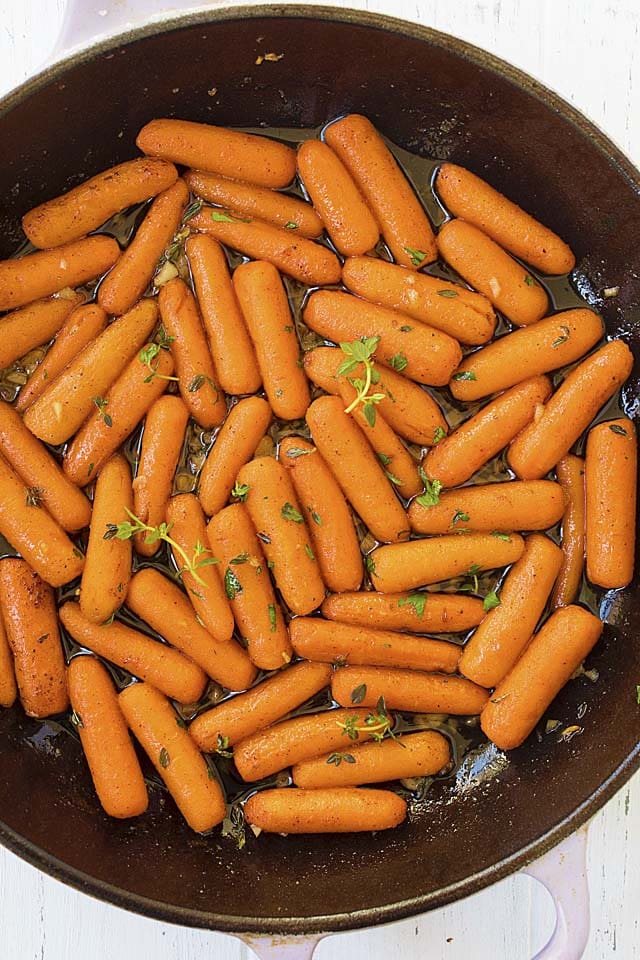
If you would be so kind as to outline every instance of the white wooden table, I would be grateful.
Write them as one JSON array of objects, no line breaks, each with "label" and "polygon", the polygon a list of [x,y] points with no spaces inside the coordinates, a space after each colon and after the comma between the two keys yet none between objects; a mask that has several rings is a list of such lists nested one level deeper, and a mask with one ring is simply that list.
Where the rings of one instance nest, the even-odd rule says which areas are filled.
[{"label": "white wooden table", "polygon": [[[640,114],[635,97],[640,97],[640,7],[635,0],[352,0],[332,0],[335,6],[357,7],[406,18],[449,32],[496,53],[544,81],[593,119],[640,165]],[[247,960],[250,951],[227,936],[171,926],[132,915],[90,899],[41,874],[6,851],[0,849],[0,960],[130,960]],[[317,949],[316,960],[382,960],[392,954],[408,960],[529,960],[548,937],[554,921],[549,896],[530,878],[514,877],[443,911],[368,932],[356,932],[327,940]],[[594,818],[590,832],[589,870],[591,887],[592,933],[585,960],[640,960],[640,774]],[[52,49],[63,15],[65,0],[0,0],[0,95],[36,71]]]}]

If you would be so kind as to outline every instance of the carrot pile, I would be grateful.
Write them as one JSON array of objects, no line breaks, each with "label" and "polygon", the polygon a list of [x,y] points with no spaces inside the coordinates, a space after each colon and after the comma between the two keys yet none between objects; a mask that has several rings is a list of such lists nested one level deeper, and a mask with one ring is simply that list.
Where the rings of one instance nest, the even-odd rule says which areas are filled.
[{"label": "carrot pile", "polygon": [[[0,533],[11,546],[0,565],[0,703],[41,719],[71,711],[98,797],[108,815],[124,818],[145,814],[149,796],[132,733],[193,831],[207,832],[240,809],[255,834],[382,830],[403,822],[412,780],[450,774],[459,758],[431,714],[470,719],[503,751],[520,747],[596,644],[604,624],[582,604],[582,583],[609,590],[629,585],[634,567],[637,446],[634,424],[609,404],[631,373],[633,357],[623,340],[604,341],[602,318],[586,307],[555,312],[543,278],[572,271],[574,255],[559,237],[471,172],[448,162],[440,165],[433,186],[449,217],[437,229],[392,153],[368,119],[352,114],[328,125],[321,140],[307,140],[297,149],[264,137],[182,120],[153,120],[137,136],[142,156],[113,168],[24,214],[23,228],[33,250],[0,265],[0,366],[5,368],[38,346],[50,345],[13,404],[0,403]],[[125,250],[109,234],[108,218],[146,201],[145,213]],[[510,474],[488,483],[486,466],[504,452]],[[291,282],[311,287],[300,311],[293,310]],[[228,770],[247,786],[239,798],[225,795]],[[188,457],[195,447],[207,453],[197,471]],[[232,271],[226,249],[245,258]],[[284,193],[297,176],[305,191]],[[430,266],[440,257],[451,280]],[[483,574],[498,572],[490,590]]]}]

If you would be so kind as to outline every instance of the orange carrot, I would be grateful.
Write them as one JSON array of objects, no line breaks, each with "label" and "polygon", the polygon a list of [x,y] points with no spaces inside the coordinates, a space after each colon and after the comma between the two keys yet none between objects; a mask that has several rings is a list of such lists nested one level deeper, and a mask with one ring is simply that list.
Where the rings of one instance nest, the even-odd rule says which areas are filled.
[{"label": "orange carrot", "polygon": [[37,301],[3,316],[0,320],[0,369],[4,369],[35,347],[39,346],[54,337],[63,326],[71,314],[82,302],[82,295],[69,291],[68,295]]},{"label": "orange carrot", "polygon": [[367,591],[328,596],[322,605],[321,612],[325,618],[353,625],[384,630],[409,631],[420,633],[445,633],[466,631],[480,623],[484,616],[482,601],[477,598],[459,594],[425,592],[386,594]]},{"label": "orange carrot", "polygon": [[551,598],[551,606],[555,609],[572,604],[578,594],[582,578],[584,563],[585,541],[585,484],[584,480],[585,464],[582,458],[569,454],[561,459],[556,466],[556,475],[565,495],[566,506],[562,522],[562,546],[563,559]]},{"label": "orange carrot", "polygon": [[441,713],[457,715],[475,715],[480,713],[488,699],[487,691],[466,679],[411,670],[371,666],[342,667],[334,673],[331,690],[334,700],[341,705],[352,704],[354,695],[364,707],[377,708],[381,697],[388,708],[421,713]]},{"label": "orange carrot", "polygon": [[493,483],[467,487],[440,493],[438,504],[424,507],[416,500],[409,507],[408,514],[412,530],[422,534],[441,534],[465,531],[478,531],[545,530],[556,524],[563,515],[565,503],[563,492],[559,484],[546,480]]},{"label": "orange carrot", "polygon": [[243,808],[246,822],[264,832],[286,834],[366,832],[388,829],[398,826],[406,817],[407,807],[405,800],[389,790],[345,788],[309,790],[276,788],[260,791],[249,798]]},{"label": "orange carrot", "polygon": [[[0,606],[0,706],[7,708],[11,707],[15,702],[17,695],[17,689],[12,651],[10,647],[1,613],[1,603]],[[330,677],[330,671],[328,667],[329,673],[326,682],[328,684]]]}]

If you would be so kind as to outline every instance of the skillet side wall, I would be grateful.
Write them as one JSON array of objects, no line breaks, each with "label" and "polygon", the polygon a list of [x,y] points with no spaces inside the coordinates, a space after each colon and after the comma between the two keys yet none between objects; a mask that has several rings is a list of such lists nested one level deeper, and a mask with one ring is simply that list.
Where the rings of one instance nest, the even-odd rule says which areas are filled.
[{"label": "skillet side wall", "polygon": [[[352,15],[354,23],[294,16],[259,17],[254,9],[251,21],[231,19],[150,35],[76,66],[14,104],[0,120],[0,134],[9,156],[0,170],[0,256],[9,255],[20,240],[19,218],[27,209],[106,167],[135,155],[134,134],[151,117],[172,116],[239,126],[313,127],[348,111],[364,112],[395,142],[412,151],[468,165],[557,231],[576,250],[583,291],[619,284],[622,294],[614,300],[592,302],[604,314],[609,335],[624,334],[638,357],[640,316],[640,189],[602,150],[605,140],[585,122],[582,128],[559,112],[557,100],[520,74],[518,83],[496,72],[496,61],[440,35],[390,21],[392,34],[380,30],[381,18]],[[558,840],[598,808],[637,766],[640,714],[635,695],[640,673],[638,580],[610,606],[605,637],[589,663],[600,670],[600,682],[574,681],[559,697],[554,715],[573,718],[581,701],[589,704],[582,735],[566,743],[532,741],[512,755],[500,777],[483,784],[439,785],[420,813],[399,830],[375,836],[287,838],[263,836],[240,851],[217,835],[206,840],[190,833],[160,791],[153,794],[150,814],[133,824],[107,820],[97,805],[78,745],[64,733],[46,732],[15,709],[0,715],[0,838],[32,862],[98,896],[165,919],[224,930],[306,931],[367,925],[437,906],[496,880]],[[638,403],[637,365],[624,397],[630,414]],[[254,64],[258,53],[285,53],[278,63]]]}]

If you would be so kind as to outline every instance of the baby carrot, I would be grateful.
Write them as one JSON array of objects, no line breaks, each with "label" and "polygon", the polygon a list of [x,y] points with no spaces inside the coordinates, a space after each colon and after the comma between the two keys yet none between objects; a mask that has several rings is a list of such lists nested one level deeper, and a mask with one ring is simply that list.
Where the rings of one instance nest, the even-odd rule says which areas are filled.
[{"label": "baby carrot", "polygon": [[[127,606],[169,643],[201,668],[216,682],[232,690],[245,690],[255,679],[256,671],[242,648],[234,641],[218,642],[198,621],[186,595],[177,584],[153,568],[143,568],[134,575],[130,583],[127,598]],[[194,702],[199,699],[197,695],[190,699]],[[150,677],[143,677],[150,682],[154,682]],[[168,696],[174,696],[165,690]]]},{"label": "baby carrot", "polygon": [[281,272],[309,285],[318,285],[339,283],[341,268],[339,260],[332,251],[302,236],[295,236],[295,231],[279,228],[259,220],[235,217],[231,212],[205,206],[190,222],[192,229],[204,232],[224,244],[252,259],[269,261]]},{"label": "baby carrot", "polygon": [[[211,560],[215,559],[208,546],[206,522],[200,503],[194,494],[180,494],[169,499],[166,516],[171,528],[171,536],[183,553],[172,547],[173,559],[178,569],[182,570],[181,579],[187,591],[188,598],[202,624],[217,641],[231,640],[234,628],[234,620],[224,588],[221,577]],[[184,554],[189,558],[197,557],[196,576],[185,569]]]},{"label": "baby carrot", "polygon": [[291,660],[292,652],[287,628],[270,580],[267,562],[246,507],[240,502],[217,512],[207,527],[208,541],[214,554],[220,561],[219,571],[241,636],[246,639],[249,657],[254,664],[263,670],[275,670],[285,665]]},{"label": "baby carrot", "polygon": [[568,681],[599,639],[603,626],[599,619],[582,608],[570,605],[555,612],[535,635],[514,667],[496,689],[482,712],[481,725],[483,731],[500,749],[510,750],[520,746],[533,729],[555,697]]},{"label": "baby carrot", "polygon": [[416,500],[410,505],[408,512],[411,528],[420,534],[441,534],[464,531],[476,531],[545,530],[556,524],[564,513],[565,499],[560,484],[545,480],[531,481],[514,481],[463,487],[459,489],[439,493],[439,503],[427,507],[423,506]]},{"label": "baby carrot", "polygon": [[95,230],[116,213],[157,194],[171,186],[177,180],[177,171],[173,165],[164,161],[145,158],[137,158],[110,168],[85,181],[73,189],[30,210],[22,219],[23,230],[35,247],[54,247],[77,239]]},{"label": "baby carrot", "polygon": [[67,670],[67,683],[76,726],[100,803],[107,814],[119,818],[130,818],[144,813],[148,805],[148,795],[142,772],[119,704],[115,686],[105,666],[92,655],[74,656]]},{"label": "baby carrot", "polygon": [[541,534],[533,534],[526,539],[523,554],[507,575],[499,594],[500,603],[490,611],[466,644],[459,665],[460,672],[475,682],[487,688],[498,686],[516,662],[529,641],[543,612],[562,562],[562,551],[550,540]]},{"label": "baby carrot", "polygon": [[440,168],[435,183],[437,192],[445,205],[454,216],[463,218],[473,224],[510,252],[545,273],[562,274],[570,272],[575,264],[575,258],[569,247],[554,233],[480,178],[464,168],[450,163],[443,163]]},{"label": "baby carrot", "polygon": [[554,609],[572,604],[578,593],[581,583],[584,564],[585,540],[585,483],[584,479],[585,467],[583,458],[568,454],[556,466],[556,474],[565,497],[566,506],[562,522],[562,544],[563,559],[552,594],[551,603]]},{"label": "baby carrot", "polygon": [[190,236],[185,245],[200,310],[211,353],[222,389],[229,394],[251,394],[261,387],[261,377],[254,350],[232,283],[226,256],[218,242],[205,234]]},{"label": "baby carrot", "polygon": [[300,834],[313,833],[342,833],[376,831],[396,827],[405,819],[407,810],[406,800],[389,790],[373,789],[343,788],[308,790],[283,788],[260,790],[248,799],[244,807],[244,816],[248,824],[268,833]]},{"label": "baby carrot", "polygon": [[455,487],[465,482],[486,463],[503,449],[533,418],[551,392],[551,383],[546,376],[537,376],[523,381],[507,390],[461,424],[448,436],[441,439],[428,452],[423,462],[423,469],[429,479],[437,479],[446,487]]},{"label": "baby carrot", "polygon": [[88,525],[91,515],[91,504],[83,493],[67,479],[58,463],[43,444],[26,428],[21,417],[11,405],[0,401],[0,452],[27,487],[29,500],[36,506],[41,502],[63,530],[76,531]]},{"label": "baby carrot", "polygon": [[302,418],[310,402],[308,382],[301,366],[299,344],[287,296],[278,272],[272,264],[264,261],[254,261],[238,266],[233,277],[233,285],[253,343],[266,394],[275,416],[287,420]]},{"label": "baby carrot", "polygon": [[447,383],[462,358],[460,344],[447,334],[419,322],[405,324],[406,316],[360,299],[344,292],[320,290],[311,294],[303,311],[304,322],[317,333],[336,342],[356,340],[365,337],[379,337],[375,360],[386,366],[402,369],[403,375],[420,383],[442,386]]},{"label": "baby carrot", "polygon": [[0,318],[0,369],[4,369],[35,347],[39,346],[54,337],[63,326],[71,314],[82,302],[82,295],[73,292],[68,296],[51,298],[37,301],[7,314]]},{"label": "baby carrot", "polygon": [[435,239],[428,217],[412,187],[381,137],[369,120],[363,116],[352,114],[329,125],[324,132],[325,142],[334,150],[355,181],[381,227],[384,240],[390,249],[395,261],[409,267],[418,268],[424,266],[437,258]]},{"label": "baby carrot", "polygon": [[13,654],[16,680],[22,705],[28,716],[43,718],[66,711],[68,704],[64,658],[57,621],[54,592],[23,559],[8,558],[0,561],[0,606],[8,641]]},{"label": "baby carrot", "polygon": [[80,590],[80,609],[85,618],[94,623],[104,623],[120,608],[125,599],[131,574],[132,546],[130,540],[122,540],[109,536],[109,524],[118,524],[129,519],[127,512],[133,508],[130,465],[122,454],[117,454],[105,463],[96,481],[88,543]]},{"label": "baby carrot", "polygon": [[56,336],[54,342],[25,385],[21,390],[15,404],[15,409],[22,414],[44,391],[47,387],[78,354],[106,328],[107,318],[105,311],[96,304],[85,304],[75,308],[66,319]]},{"label": "baby carrot", "polygon": [[189,731],[202,752],[215,752],[223,742],[231,746],[278,721],[312,697],[329,684],[332,672],[330,666],[318,663],[300,662],[263,681],[244,693],[225,700],[219,705],[199,715],[190,725]]},{"label": "baby carrot", "polygon": [[107,396],[94,398],[95,414],[91,415],[78,432],[66,450],[63,466],[65,474],[77,485],[83,486],[91,482],[111,455],[119,448],[143,418],[153,403],[164,391],[173,369],[172,356],[166,351],[160,351],[152,378],[148,374],[148,369],[139,356],[134,357],[112,386]]},{"label": "baby carrot", "polygon": [[367,591],[328,596],[322,605],[321,612],[325,618],[344,623],[384,630],[409,631],[420,633],[437,633],[464,632],[476,626],[485,616],[481,599],[460,594],[425,592],[386,594]]},{"label": "baby carrot", "polygon": [[[1,614],[1,604],[0,606],[0,706],[7,708],[11,707],[15,702],[17,695],[17,689],[12,651],[9,644],[3,620]],[[326,668],[329,672],[326,681],[327,685],[330,678],[330,668]]]},{"label": "baby carrot", "polygon": [[102,397],[146,340],[156,324],[158,316],[157,306],[153,300],[148,299],[140,302],[129,312],[109,325],[101,334],[81,351],[30,406],[24,417],[25,424],[38,438],[55,445],[62,443],[74,434],[95,408],[94,397]]},{"label": "baby carrot", "polygon": [[195,298],[183,280],[177,276],[161,287],[158,300],[163,326],[168,336],[173,338],[170,347],[175,363],[181,396],[192,416],[201,427],[210,428],[220,425],[226,414],[226,404],[224,395],[218,387],[217,375],[209,351]]},{"label": "baby carrot", "polygon": [[275,189],[287,186],[295,177],[295,152],[291,147],[266,137],[241,132],[207,124],[175,119],[154,119],[141,129],[135,142],[143,152],[152,156],[161,156],[178,164]]},{"label": "baby carrot", "polygon": [[450,763],[450,748],[448,740],[435,730],[426,730],[377,743],[368,743],[351,747],[346,754],[336,753],[301,762],[293,767],[292,774],[294,784],[305,789],[311,789],[354,786],[417,777],[434,776]]},{"label": "baby carrot", "polygon": [[510,534],[503,538],[484,533],[471,533],[442,536],[379,547],[371,553],[369,567],[373,584],[376,589],[386,593],[407,590],[423,585],[440,582],[467,574],[470,569],[477,573],[509,565],[519,560],[524,548],[523,538],[517,534]]},{"label": "baby carrot", "polygon": [[457,644],[390,631],[326,621],[319,618],[294,618],[290,625],[291,642],[296,653],[305,659],[321,662],[405,668],[434,672],[455,673],[461,650]]},{"label": "baby carrot", "polygon": [[295,490],[308,524],[313,549],[317,557],[323,579],[329,589],[336,592],[358,589],[363,577],[363,563],[358,538],[348,505],[340,488],[329,468],[315,448],[301,437],[291,436],[283,439],[280,445],[280,461],[290,472]]},{"label": "baby carrot", "polygon": [[247,488],[246,500],[248,511],[259,538],[263,544],[267,560],[271,562],[273,575],[285,602],[294,613],[302,615],[307,614],[320,605],[325,595],[325,587],[320,574],[317,560],[311,546],[304,516],[301,511],[289,473],[281,464],[269,457],[260,457],[243,466],[238,475],[238,484]]},{"label": "baby carrot", "polygon": [[113,266],[120,254],[120,248],[114,239],[104,236],[92,236],[57,248],[39,251],[17,258],[0,261],[0,310],[7,310],[19,307],[63,290],[79,286],[100,276]]},{"label": "baby carrot", "polygon": [[476,400],[512,386],[528,378],[549,372],[578,360],[601,339],[603,330],[601,318],[589,309],[570,309],[546,318],[500,338],[466,357],[452,378],[449,388],[456,399],[468,402]]},{"label": "baby carrot", "polygon": [[371,257],[350,257],[343,265],[342,279],[349,291],[369,301],[398,312],[446,333],[462,343],[473,345],[483,344],[490,340],[494,333],[496,318],[491,304],[487,298],[460,285]]},{"label": "baby carrot", "polygon": [[84,617],[77,603],[67,602],[59,610],[59,617],[64,627],[76,642],[127,671],[134,676],[151,684],[171,698],[184,703],[198,702],[208,682],[204,671],[188,657],[164,643],[157,641],[148,635],[116,621],[110,624],[95,624]]},{"label": "baby carrot", "polygon": [[157,195],[129,244],[116,264],[100,285],[98,292],[98,304],[110,314],[120,315],[131,309],[147,288],[152,279],[158,261],[170,243],[180,224],[183,211],[189,197],[189,192],[184,180],[179,180]]},{"label": "baby carrot", "polygon": [[568,373],[558,390],[551,396],[541,412],[510,445],[507,456],[509,464],[518,476],[524,479],[536,479],[548,473],[569,450],[604,405],[628,377],[633,367],[633,353],[623,341],[617,340],[608,343],[587,358],[578,366]]},{"label": "baby carrot", "polygon": [[[167,505],[171,494],[175,472],[182,448],[189,415],[188,409],[180,397],[163,395],[152,404],[146,415],[137,473],[132,485],[134,498],[133,512],[145,524],[154,527],[165,521]],[[140,533],[134,538],[136,553],[149,557],[156,553],[161,541],[147,543],[147,533]]]},{"label": "baby carrot", "polygon": [[252,458],[260,441],[266,432],[272,420],[271,408],[264,399],[257,397],[249,397],[240,400],[231,409],[206,459],[199,478],[198,497],[206,514],[212,516],[224,507],[228,500],[240,468]]},{"label": "baby carrot", "polygon": [[590,429],[587,440],[585,466],[586,515],[586,564],[588,580],[607,589],[626,586],[632,580],[634,568],[637,477],[637,443],[635,426],[630,419],[622,418],[601,423]]},{"label": "baby carrot", "polygon": [[149,684],[137,683],[129,686],[122,691],[118,698],[120,708],[129,727],[146,752],[189,826],[196,832],[208,831],[223,820],[226,810],[225,800],[221,787],[188,732],[179,723],[179,717],[170,702]]},{"label": "baby carrot", "polygon": [[318,140],[308,140],[299,146],[297,158],[298,171],[312,202],[337,250],[345,256],[363,254],[376,247],[380,232],[375,219],[354,181],[342,162],[326,143]]},{"label": "baby carrot", "polygon": [[489,698],[487,691],[468,680],[454,676],[445,676],[412,670],[370,666],[342,667],[334,673],[331,690],[334,700],[341,705],[351,704],[355,695],[364,707],[376,707],[382,697],[387,708],[420,713],[441,713],[457,715],[475,715],[480,713]]}]

